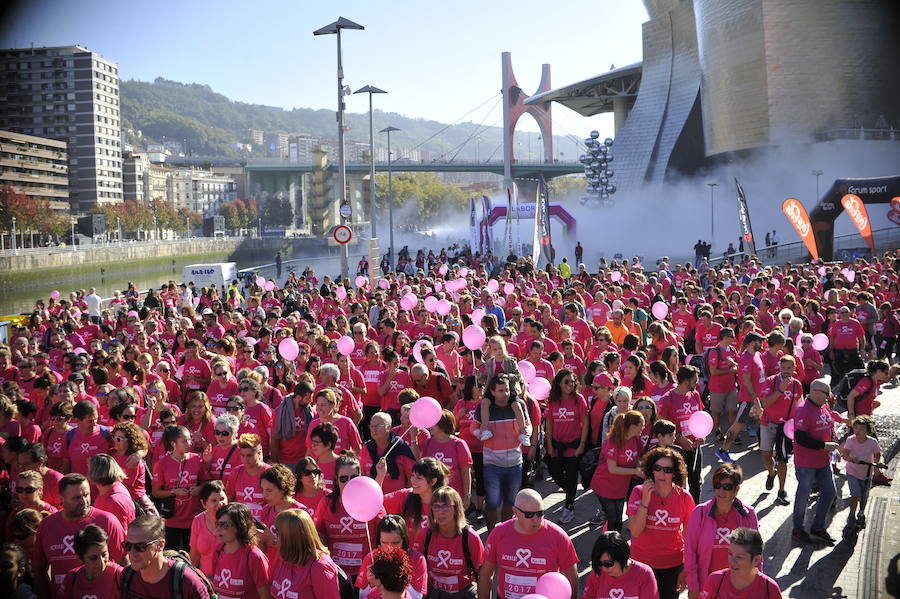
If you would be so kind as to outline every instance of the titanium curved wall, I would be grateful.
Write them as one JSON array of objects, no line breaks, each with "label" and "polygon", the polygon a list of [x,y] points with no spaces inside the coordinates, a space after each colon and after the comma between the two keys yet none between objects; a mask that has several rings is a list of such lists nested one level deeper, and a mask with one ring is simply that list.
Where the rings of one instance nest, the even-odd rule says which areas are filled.
[{"label": "titanium curved wall", "polygon": [[702,74],[701,98],[707,156],[775,144],[813,141],[823,131],[841,128],[877,128],[881,117],[896,128],[900,123],[900,77],[900,2],[877,0],[694,0],[700,66]]}]

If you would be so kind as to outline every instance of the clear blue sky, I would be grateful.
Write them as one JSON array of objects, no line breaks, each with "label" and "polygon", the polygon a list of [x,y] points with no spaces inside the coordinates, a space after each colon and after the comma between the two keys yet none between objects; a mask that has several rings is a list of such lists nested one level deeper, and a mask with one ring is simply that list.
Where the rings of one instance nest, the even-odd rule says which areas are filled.
[{"label": "clear blue sky", "polygon": [[[376,108],[450,123],[500,91],[500,52],[511,51],[518,81],[526,93],[533,93],[539,81],[541,63],[551,63],[553,87],[571,83],[641,59],[641,24],[648,18],[641,2],[632,0],[610,2],[463,0],[451,3],[429,3],[404,0],[317,2],[294,0],[221,1],[197,0],[142,3],[104,0],[28,0],[7,8],[0,29],[0,48],[80,44],[119,63],[121,79],[151,80],[159,76],[178,81],[204,83],[234,100],[283,107],[336,108],[335,72],[336,48],[334,36],[313,37],[312,31],[342,16],[366,26],[366,30],[344,32],[345,81],[354,91],[368,82],[388,91],[389,95],[376,97]],[[611,117],[585,119],[559,105],[553,109],[557,135],[564,129],[581,137],[592,127],[611,134]],[[487,115],[492,102],[466,119],[489,124],[500,117],[499,108]],[[367,110],[366,95],[350,96],[347,109],[355,113]],[[520,121],[521,129],[538,130],[530,118]]]}]

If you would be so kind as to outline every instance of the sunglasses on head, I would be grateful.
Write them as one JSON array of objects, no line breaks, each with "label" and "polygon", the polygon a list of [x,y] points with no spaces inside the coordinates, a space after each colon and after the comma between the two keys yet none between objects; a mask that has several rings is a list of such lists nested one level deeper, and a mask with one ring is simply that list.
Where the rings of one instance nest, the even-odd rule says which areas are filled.
[{"label": "sunglasses on head", "polygon": [[346,483],[350,480],[354,479],[360,476],[359,474],[354,474],[356,475],[342,475],[337,477],[339,482],[342,483]]},{"label": "sunglasses on head", "polygon": [[721,483],[713,483],[713,489],[716,490],[733,491],[735,488],[735,484],[728,482]]},{"label": "sunglasses on head", "polygon": [[133,551],[140,552],[144,552],[153,544],[164,539],[159,538],[146,542],[138,542],[134,543],[126,541],[123,541],[122,546],[124,551],[127,552]]},{"label": "sunglasses on head", "polygon": [[655,472],[662,472],[666,474],[672,474],[675,472],[675,468],[671,466],[654,465],[652,469]]},{"label": "sunglasses on head", "polygon": [[544,516],[544,510],[528,511],[521,509],[516,506],[516,509],[527,519],[531,519],[535,517],[539,517],[539,518]]}]

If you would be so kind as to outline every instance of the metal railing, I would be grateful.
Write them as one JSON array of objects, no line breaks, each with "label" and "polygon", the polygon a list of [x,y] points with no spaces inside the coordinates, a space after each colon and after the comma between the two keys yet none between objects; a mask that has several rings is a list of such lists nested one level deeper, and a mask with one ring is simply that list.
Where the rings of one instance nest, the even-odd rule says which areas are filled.
[{"label": "metal railing", "polygon": [[[88,251],[96,249],[106,249],[120,247],[139,247],[156,245],[160,243],[202,240],[225,240],[239,238],[239,236],[225,236],[221,235],[217,237],[203,237],[195,236],[172,239],[148,240],[135,240],[109,241],[94,243],[46,247],[24,248],[17,246],[15,250],[6,248],[0,251],[0,256],[29,255],[47,255],[63,253],[69,253],[75,251]],[[8,245],[9,239],[8,234],[3,236]]]}]

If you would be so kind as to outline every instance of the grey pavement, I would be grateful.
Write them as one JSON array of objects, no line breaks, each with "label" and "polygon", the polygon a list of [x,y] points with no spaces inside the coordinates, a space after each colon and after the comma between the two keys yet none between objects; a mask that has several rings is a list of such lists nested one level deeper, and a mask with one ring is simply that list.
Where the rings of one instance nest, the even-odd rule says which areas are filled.
[{"label": "grey pavement", "polygon": [[[838,541],[833,548],[822,544],[800,545],[791,539],[793,505],[797,488],[792,464],[789,468],[786,487],[791,505],[783,506],[775,504],[777,488],[767,492],[764,487],[766,477],[755,440],[743,434],[744,445],[734,448],[731,454],[743,468],[746,477],[738,496],[756,509],[765,546],[763,571],[777,581],[784,597],[806,599],[841,598],[878,599],[892,596],[889,591],[896,593],[900,555],[900,478],[896,474],[900,460],[894,459],[889,463],[888,476],[895,478],[892,487],[873,487],[866,511],[868,526],[857,535],[844,533],[848,512],[849,491],[843,473],[835,478],[838,493],[834,508],[827,521],[829,534]],[[587,522],[598,506],[594,493],[579,488],[574,521],[562,527],[569,532],[580,558],[579,569],[582,587],[590,571],[590,552],[600,529]],[[888,383],[879,396],[882,405],[875,414],[879,429],[879,440],[886,455],[900,434],[900,386]],[[539,482],[537,488],[546,498],[548,519],[557,523],[564,496],[550,480]],[[701,502],[712,497],[711,473],[718,464],[712,443],[703,447],[703,487]],[[814,495],[807,508],[807,531],[816,505]]]}]

